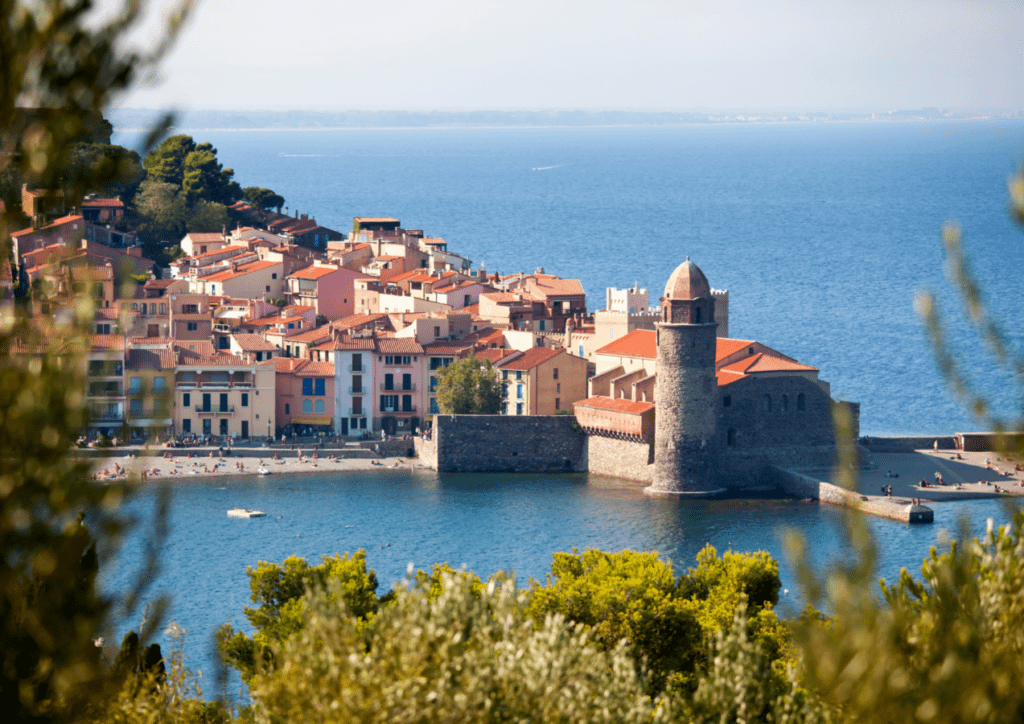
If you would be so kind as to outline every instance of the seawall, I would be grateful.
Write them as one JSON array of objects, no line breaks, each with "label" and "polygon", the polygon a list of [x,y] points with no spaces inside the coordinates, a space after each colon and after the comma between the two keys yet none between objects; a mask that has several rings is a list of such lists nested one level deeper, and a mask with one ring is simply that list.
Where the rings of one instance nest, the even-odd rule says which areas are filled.
[{"label": "seawall", "polygon": [[435,415],[431,440],[418,442],[417,449],[424,456],[424,463],[440,472],[576,472],[586,470],[585,435],[579,430],[572,416]]}]

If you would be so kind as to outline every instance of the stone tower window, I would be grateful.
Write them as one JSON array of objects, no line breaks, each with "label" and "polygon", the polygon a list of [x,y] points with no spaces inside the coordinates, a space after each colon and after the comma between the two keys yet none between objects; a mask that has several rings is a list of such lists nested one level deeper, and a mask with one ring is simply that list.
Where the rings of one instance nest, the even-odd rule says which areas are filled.
[{"label": "stone tower window", "polygon": [[783,394],[781,403],[782,407],[782,411],[784,412],[788,411],[788,395]]},{"label": "stone tower window", "polygon": [[734,428],[730,428],[727,432],[727,446],[734,446],[736,438],[736,431]]},{"label": "stone tower window", "polygon": [[695,314],[694,323],[697,324],[702,324],[702,310],[698,306],[695,310]]},{"label": "stone tower window", "polygon": [[805,395],[801,392],[797,397],[797,411],[805,411]]},{"label": "stone tower window", "polygon": [[771,412],[772,406],[771,400],[771,396],[766,394],[763,398],[762,402],[762,406],[763,410],[767,412]]},{"label": "stone tower window", "polygon": [[727,395],[723,397],[723,407],[730,407],[731,405],[731,395]]}]

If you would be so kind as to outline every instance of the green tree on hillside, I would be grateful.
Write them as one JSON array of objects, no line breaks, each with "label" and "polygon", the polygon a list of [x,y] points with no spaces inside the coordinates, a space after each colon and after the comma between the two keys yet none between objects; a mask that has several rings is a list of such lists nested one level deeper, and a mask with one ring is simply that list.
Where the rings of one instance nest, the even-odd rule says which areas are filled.
[{"label": "green tree on hillside", "polygon": [[199,233],[204,232],[221,232],[231,225],[227,209],[222,203],[201,200],[192,207],[187,214],[185,225],[187,231]]},{"label": "green tree on hillside", "polygon": [[172,184],[180,189],[183,183],[185,174],[185,161],[188,155],[196,149],[196,142],[186,134],[177,134],[166,139],[156,148],[151,151],[146,158],[144,163],[147,173],[147,179],[157,182]]},{"label": "green tree on hillside", "polygon": [[474,354],[467,358],[453,363],[436,371],[437,381],[436,396],[439,408],[443,414],[500,414],[504,392],[504,387],[489,360],[479,361]]},{"label": "green tree on hillside", "polygon": [[179,188],[172,184],[148,178],[141,185],[135,200],[133,220],[137,225],[147,251],[156,250],[158,242],[165,241],[177,243],[184,236],[187,217],[187,211],[184,197]]},{"label": "green tree on hillside", "polygon": [[284,197],[277,194],[273,191],[269,189],[258,187],[246,187],[241,190],[242,199],[246,201],[255,208],[263,210],[268,210],[274,208],[280,213],[281,209],[284,205],[285,201]]},{"label": "green tree on hillside", "polygon": [[226,205],[234,202],[242,195],[240,185],[232,180],[234,173],[232,169],[224,169],[217,159],[216,150],[210,143],[203,143],[196,146],[184,159],[181,187],[186,199],[186,203],[190,208],[200,201],[214,202]]}]

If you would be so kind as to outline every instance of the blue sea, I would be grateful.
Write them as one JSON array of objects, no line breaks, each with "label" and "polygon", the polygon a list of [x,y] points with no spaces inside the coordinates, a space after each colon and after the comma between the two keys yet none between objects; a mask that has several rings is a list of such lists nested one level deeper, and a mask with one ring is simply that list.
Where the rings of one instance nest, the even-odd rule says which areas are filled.
[{"label": "blue sea", "polygon": [[[714,287],[730,289],[730,336],[758,340],[819,369],[837,398],[861,402],[861,432],[868,435],[943,434],[979,428],[939,376],[913,301],[921,289],[936,293],[950,342],[976,386],[1002,414],[1020,414],[1020,393],[967,323],[958,297],[945,278],[940,236],[944,222],[958,222],[989,307],[1016,351],[1020,350],[1024,236],[1008,217],[1006,182],[1024,158],[1024,123],[980,122],[701,126],[666,128],[528,128],[190,132],[197,141],[211,141],[242,185],[266,186],[285,196],[289,208],[345,232],[355,216],[387,215],[449,241],[449,248],[501,274],[536,269],[582,280],[591,310],[603,308],[605,287],[641,284],[656,302],[672,269],[688,256],[702,268]],[[819,566],[851,556],[840,532],[841,511],[789,500],[686,502],[646,499],[634,485],[588,476],[473,476],[397,473],[182,482],[176,486],[171,532],[152,591],[174,595],[168,618],[188,628],[193,667],[213,671],[209,642],[217,626],[227,621],[247,631],[242,609],[248,602],[247,566],[296,554],[316,561],[322,555],[365,548],[384,590],[403,578],[410,562],[419,568],[443,561],[484,574],[511,569],[522,579],[544,577],[553,551],[583,548],[658,550],[683,570],[707,541],[721,549],[767,550],[782,562],[783,612],[799,611],[802,600],[782,542],[788,529],[804,535]],[[879,546],[878,575],[894,581],[903,566],[916,573],[929,548],[957,532],[963,515],[976,535],[990,516],[1001,523],[1008,515],[996,500],[937,505],[935,525],[914,527],[885,520],[869,521]],[[104,573],[107,590],[124,589],[148,529],[143,524]],[[271,515],[261,520],[226,519],[231,507],[259,507]],[[129,508],[141,515],[152,506],[147,492]]]},{"label": "blue sea", "polygon": [[[1002,413],[1020,414],[1020,399],[964,319],[959,298],[945,279],[940,234],[944,222],[958,223],[993,315],[1020,350],[1024,236],[1008,217],[1007,180],[1024,160],[1024,123],[1005,121],[802,124],[608,128],[366,129],[307,131],[189,131],[197,141],[211,141],[240,184],[269,187],[285,197],[291,212],[307,213],[329,227],[348,232],[354,216],[386,215],[448,241],[450,249],[503,274],[537,269],[582,280],[591,310],[604,308],[605,288],[641,284],[655,305],[672,270],[688,256],[703,269],[713,287],[730,290],[730,335],[756,340],[818,368],[837,398],[861,402],[861,431],[868,435],[943,434],[980,428],[950,393],[935,365],[923,325],[914,310],[914,296],[923,289],[937,293],[949,336],[974,384]],[[133,144],[136,138],[121,133],[114,142]]]}]

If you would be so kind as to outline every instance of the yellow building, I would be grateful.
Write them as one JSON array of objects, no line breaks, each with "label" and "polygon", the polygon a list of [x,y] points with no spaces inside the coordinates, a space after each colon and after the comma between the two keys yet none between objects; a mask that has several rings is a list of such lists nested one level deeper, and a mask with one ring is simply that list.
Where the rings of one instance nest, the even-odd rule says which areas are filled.
[{"label": "yellow building", "polygon": [[275,429],[275,373],[273,367],[247,361],[236,355],[216,350],[209,341],[187,341],[174,343],[176,362],[175,387],[175,431],[179,434],[189,434],[225,436],[244,439],[272,435]]},{"label": "yellow building", "polygon": [[521,355],[499,362],[500,376],[506,386],[505,399],[502,406],[502,415],[555,415],[572,410],[572,404],[587,397],[587,364],[586,360],[567,354],[565,350],[536,347],[526,351]]},{"label": "yellow building", "polygon": [[175,356],[168,339],[156,344],[131,344],[127,355],[126,374],[128,404],[127,417],[134,437],[147,437],[155,435],[163,439],[174,434],[174,422]]}]

